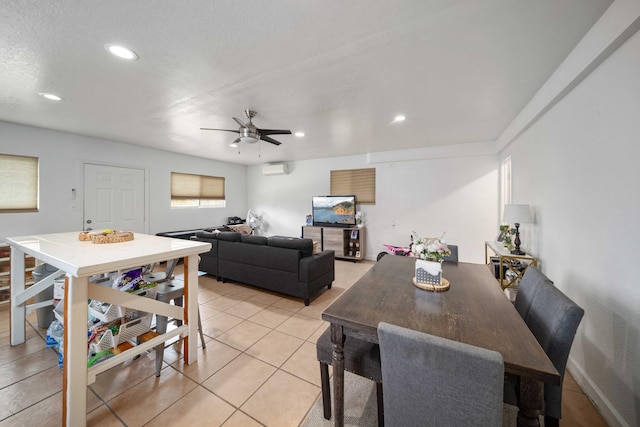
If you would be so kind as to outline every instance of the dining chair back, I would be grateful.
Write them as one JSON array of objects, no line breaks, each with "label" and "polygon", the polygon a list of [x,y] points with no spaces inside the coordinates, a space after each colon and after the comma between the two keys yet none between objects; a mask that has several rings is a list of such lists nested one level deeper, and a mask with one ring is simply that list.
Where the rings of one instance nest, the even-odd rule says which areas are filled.
[{"label": "dining chair back", "polygon": [[529,311],[536,294],[543,284],[547,284],[551,285],[554,283],[549,279],[535,266],[529,266],[526,270],[519,285],[514,304],[516,309],[522,318],[526,322]]},{"label": "dining chair back", "polygon": [[381,322],[378,326],[378,336],[380,345],[382,377],[385,392],[384,407],[385,425],[390,426],[444,426],[457,427],[477,425],[488,426],[501,426],[503,415],[502,393],[503,389],[504,363],[500,353]]},{"label": "dining chair back", "polygon": [[458,262],[458,246],[456,245],[447,245],[451,253],[450,255],[444,257],[444,262],[453,263],[457,264]]},{"label": "dining chair back", "polygon": [[[525,321],[547,355],[563,379],[568,358],[577,329],[584,315],[584,310],[580,307],[550,282],[545,281],[539,287],[532,301]],[[544,383],[544,405],[543,412],[545,416],[545,426],[557,425],[561,417],[562,401],[562,385],[554,385]]]}]

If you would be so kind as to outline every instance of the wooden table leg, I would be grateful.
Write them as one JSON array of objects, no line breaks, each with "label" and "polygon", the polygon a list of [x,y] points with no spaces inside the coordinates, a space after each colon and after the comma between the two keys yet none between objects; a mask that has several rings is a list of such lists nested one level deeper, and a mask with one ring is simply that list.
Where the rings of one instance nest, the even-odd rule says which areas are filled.
[{"label": "wooden table leg", "polygon": [[337,427],[344,427],[344,344],[345,338],[342,326],[335,324],[331,324],[331,339],[333,346],[333,351],[332,355],[333,361],[333,374],[334,396],[334,425]]},{"label": "wooden table leg", "polygon": [[517,419],[517,427],[540,427],[539,418],[543,403],[543,382],[524,377],[520,377],[520,398],[518,404],[519,409]]},{"label": "wooden table leg", "polygon": [[191,255],[184,258],[184,307],[185,319],[184,323],[188,325],[189,329],[188,335],[184,341],[184,356],[185,364],[191,364],[197,361],[198,331],[198,255]]}]

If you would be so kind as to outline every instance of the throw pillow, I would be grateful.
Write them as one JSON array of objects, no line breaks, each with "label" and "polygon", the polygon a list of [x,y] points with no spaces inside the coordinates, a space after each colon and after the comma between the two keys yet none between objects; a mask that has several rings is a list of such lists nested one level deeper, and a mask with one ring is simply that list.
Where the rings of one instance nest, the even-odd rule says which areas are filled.
[{"label": "throw pillow", "polygon": [[242,234],[251,234],[253,230],[252,229],[251,227],[245,224],[238,224],[236,225],[227,225],[228,228],[233,231],[238,232]]}]

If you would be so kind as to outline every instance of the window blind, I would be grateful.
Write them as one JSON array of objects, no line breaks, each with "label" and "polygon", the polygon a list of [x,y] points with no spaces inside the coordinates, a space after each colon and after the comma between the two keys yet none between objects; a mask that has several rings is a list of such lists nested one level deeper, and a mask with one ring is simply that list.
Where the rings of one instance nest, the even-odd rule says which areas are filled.
[{"label": "window blind", "polygon": [[0,154],[0,212],[34,212],[38,210],[38,158],[34,157]]},{"label": "window blind", "polygon": [[225,177],[219,177],[209,176],[171,172],[171,198],[179,200],[184,199],[217,200],[225,200]]},{"label": "window blind", "polygon": [[330,189],[331,195],[346,195],[355,194],[357,203],[360,204],[375,204],[376,184],[376,168],[365,168],[363,169],[332,170],[330,180]]}]

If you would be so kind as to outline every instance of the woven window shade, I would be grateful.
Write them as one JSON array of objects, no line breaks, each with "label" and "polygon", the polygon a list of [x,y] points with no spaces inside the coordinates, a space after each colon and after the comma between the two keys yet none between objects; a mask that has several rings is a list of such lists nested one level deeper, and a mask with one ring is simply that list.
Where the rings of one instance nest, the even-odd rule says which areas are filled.
[{"label": "woven window shade", "polygon": [[367,168],[365,169],[332,170],[330,180],[330,189],[331,195],[346,195],[355,194],[357,203],[360,204],[375,204],[376,184],[376,168]]},{"label": "woven window shade", "polygon": [[38,157],[33,157],[9,155],[0,154],[0,212],[33,212],[38,210]]},{"label": "woven window shade", "polygon": [[225,178],[172,172],[171,175],[171,199],[182,199],[218,200],[225,200]]}]

